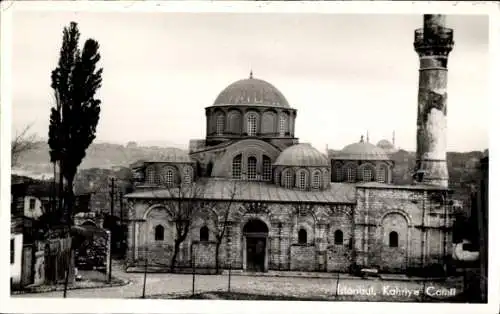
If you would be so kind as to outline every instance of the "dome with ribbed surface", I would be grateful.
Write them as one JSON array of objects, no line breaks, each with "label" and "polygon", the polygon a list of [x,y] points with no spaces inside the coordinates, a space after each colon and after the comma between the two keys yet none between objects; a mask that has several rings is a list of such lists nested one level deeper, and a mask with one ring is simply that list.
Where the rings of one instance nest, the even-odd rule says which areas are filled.
[{"label": "dome with ribbed surface", "polygon": [[265,106],[285,108],[289,108],[289,105],[286,99],[280,91],[271,84],[263,80],[254,78],[251,73],[250,78],[237,81],[228,86],[219,94],[214,103],[213,106],[222,105],[246,105]]},{"label": "dome with ribbed surface", "polygon": [[327,157],[309,144],[310,143],[301,143],[289,147],[282,152],[277,159],[274,164],[276,166],[311,166],[328,167],[329,163]]},{"label": "dome with ribbed surface", "polygon": [[346,146],[338,153],[333,157],[334,159],[351,160],[391,160],[383,149],[374,145],[370,143],[364,142],[358,142]]}]

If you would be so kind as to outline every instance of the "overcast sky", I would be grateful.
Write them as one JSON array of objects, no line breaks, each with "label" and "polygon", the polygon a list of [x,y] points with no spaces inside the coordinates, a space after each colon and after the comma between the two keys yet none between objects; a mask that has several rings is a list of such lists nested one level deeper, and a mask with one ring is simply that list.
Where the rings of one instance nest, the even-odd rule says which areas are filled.
[{"label": "overcast sky", "polygon": [[[104,71],[101,91],[102,109],[96,141],[119,143],[134,141],[145,143],[169,142],[187,147],[189,139],[205,138],[205,107],[210,106],[221,91],[232,82],[248,77],[251,68],[255,77],[269,81],[283,93],[292,107],[298,109],[295,134],[303,142],[309,142],[319,149],[330,148],[337,149],[356,141],[368,130],[371,142],[390,138],[395,129],[397,147],[415,151],[418,78],[418,57],[413,48],[413,31],[422,25],[422,15],[251,14],[177,13],[108,13],[14,12],[13,19],[12,73],[13,77],[13,133],[30,123],[40,136],[47,137],[49,112],[54,93],[50,88],[50,74],[57,64],[63,29],[71,21],[77,21],[81,32],[81,42],[90,37],[99,41]],[[455,47],[449,58],[448,107],[448,151],[482,150],[488,148],[488,16],[448,16],[448,25],[455,30]]]}]

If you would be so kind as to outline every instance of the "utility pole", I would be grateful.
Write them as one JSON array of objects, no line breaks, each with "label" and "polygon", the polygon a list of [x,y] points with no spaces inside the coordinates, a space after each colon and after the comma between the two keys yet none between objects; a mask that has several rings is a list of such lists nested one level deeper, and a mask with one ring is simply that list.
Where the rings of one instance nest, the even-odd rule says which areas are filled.
[{"label": "utility pole", "polygon": [[112,255],[113,249],[112,251],[113,243],[113,236],[114,216],[114,207],[115,187],[115,179],[113,176],[111,179],[111,186],[110,197],[111,195],[110,211],[111,217],[109,227],[110,225],[109,242],[110,249],[109,252],[110,255],[109,260],[109,282],[111,282],[112,274]]},{"label": "utility pole", "polygon": [[120,206],[120,224],[122,227],[123,223],[123,192],[120,191],[119,194],[120,195],[119,197],[120,199],[119,198]]},{"label": "utility pole", "polygon": [[111,189],[110,194],[111,198],[110,207],[110,214],[113,218],[114,216],[114,206],[115,188],[115,179],[113,176],[111,179]]}]

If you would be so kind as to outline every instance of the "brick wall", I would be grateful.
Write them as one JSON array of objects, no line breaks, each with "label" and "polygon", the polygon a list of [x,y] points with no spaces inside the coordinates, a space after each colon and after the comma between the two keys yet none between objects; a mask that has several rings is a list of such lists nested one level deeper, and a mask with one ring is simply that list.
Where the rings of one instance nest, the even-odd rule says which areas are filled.
[{"label": "brick wall", "polygon": [[351,263],[351,249],[344,245],[332,245],[327,248],[326,254],[326,270],[329,272],[347,272]]},{"label": "brick wall", "polygon": [[[355,221],[355,234],[356,264],[371,267],[377,266],[386,271],[403,271],[412,267],[425,267],[443,263],[445,249],[447,254],[451,254],[451,231],[446,227],[452,227],[453,221],[446,204],[446,191],[414,188],[396,189],[381,189],[359,188],[357,192],[357,203]],[[389,232],[398,232],[398,247],[390,247],[389,241]]]},{"label": "brick wall", "polygon": [[316,271],[316,249],[314,245],[292,245],[290,249],[290,270],[295,271]]},{"label": "brick wall", "polygon": [[215,268],[215,260],[216,242],[210,241],[212,242],[200,242],[196,241],[198,242],[193,242],[192,251],[194,255],[195,263],[195,267],[200,268]]}]

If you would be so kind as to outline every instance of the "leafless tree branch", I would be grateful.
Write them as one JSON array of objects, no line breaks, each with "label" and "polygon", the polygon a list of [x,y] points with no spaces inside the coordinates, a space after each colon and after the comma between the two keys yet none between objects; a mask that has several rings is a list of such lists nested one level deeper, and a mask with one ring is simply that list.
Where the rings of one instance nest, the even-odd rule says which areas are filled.
[{"label": "leafless tree branch", "polygon": [[11,141],[11,166],[18,166],[20,156],[25,153],[32,150],[37,148],[38,144],[37,138],[36,134],[30,132],[33,124],[29,124],[20,132],[16,134],[15,138]]}]

